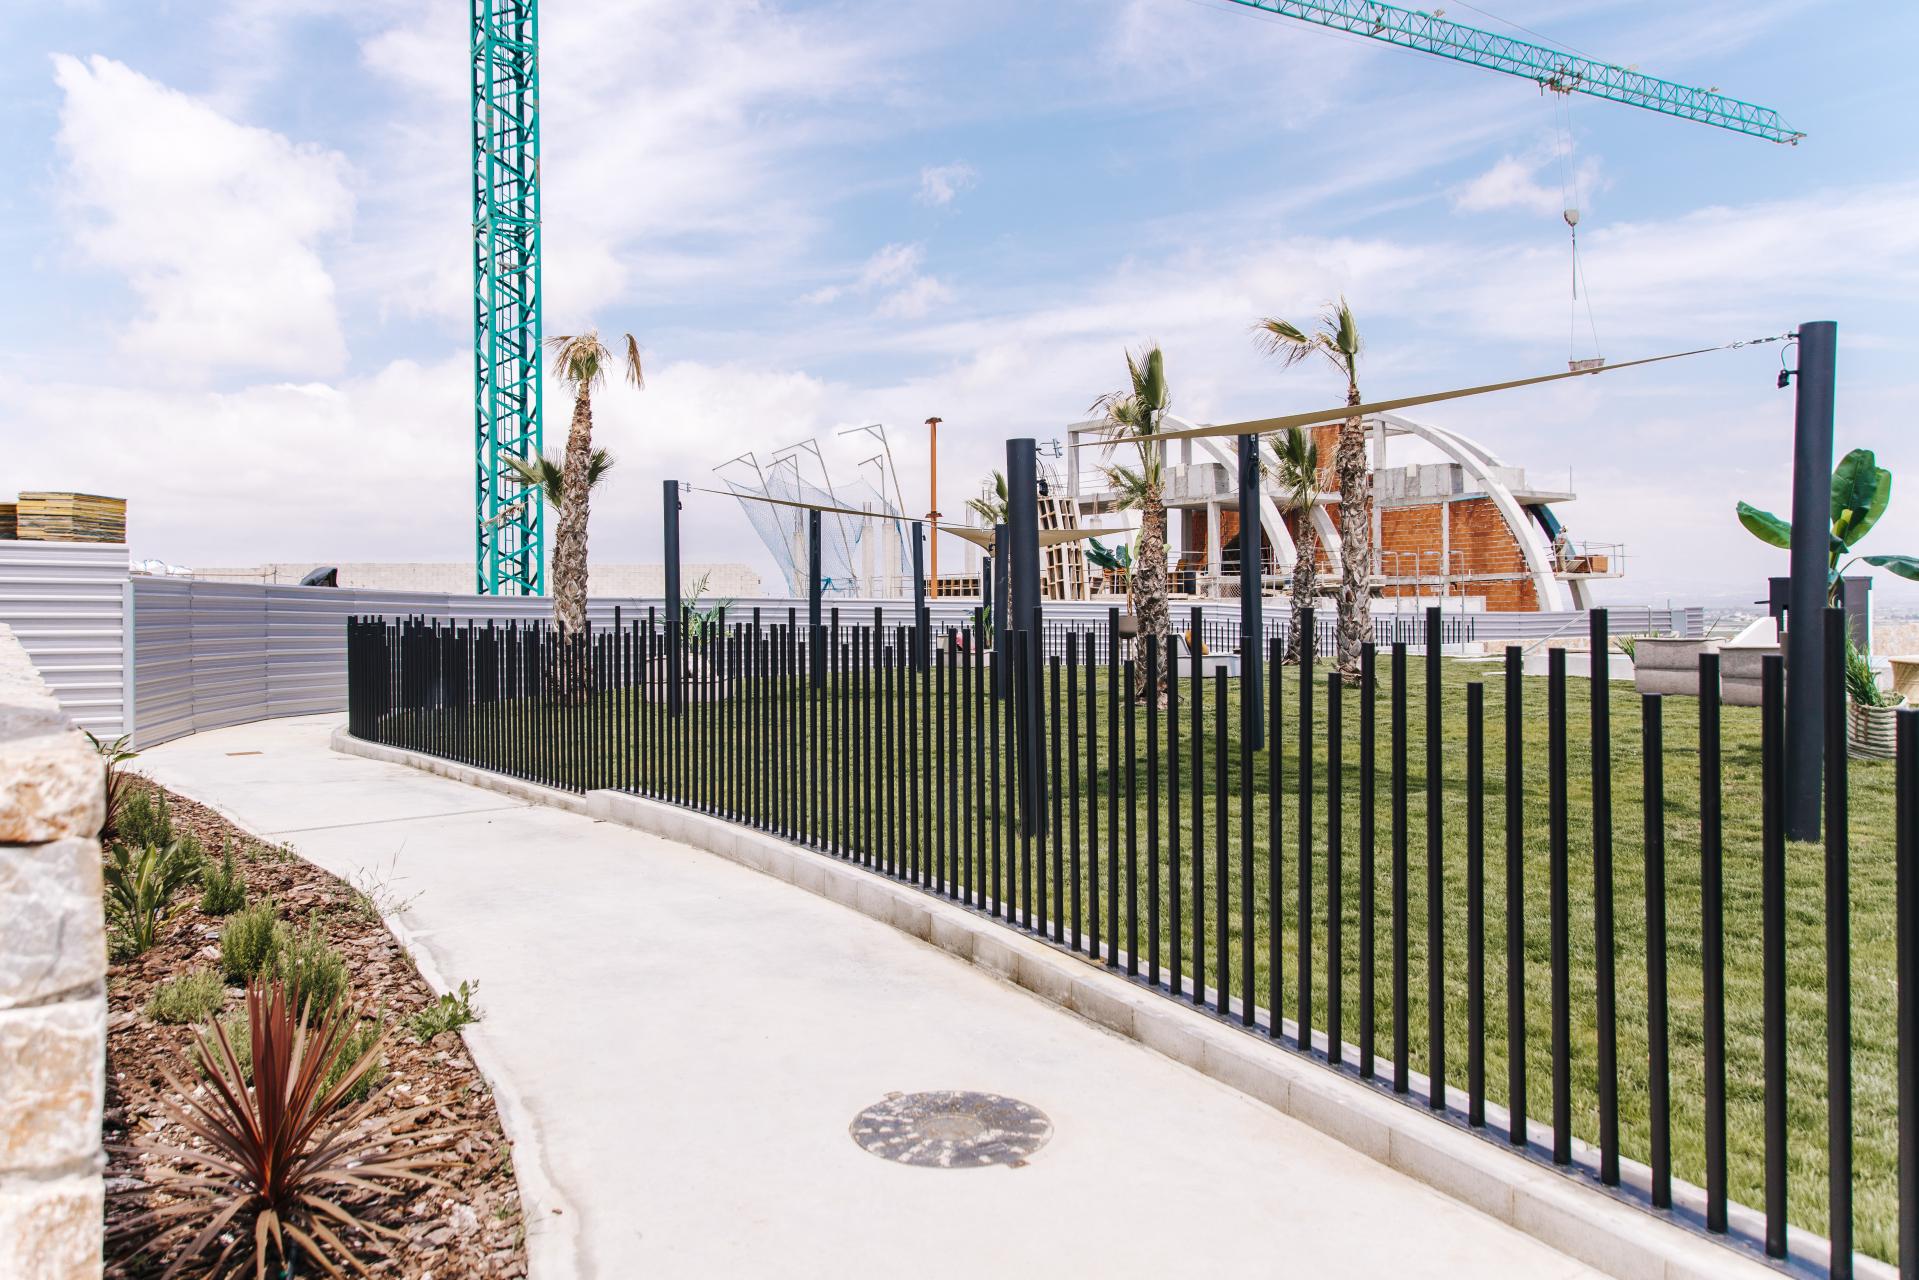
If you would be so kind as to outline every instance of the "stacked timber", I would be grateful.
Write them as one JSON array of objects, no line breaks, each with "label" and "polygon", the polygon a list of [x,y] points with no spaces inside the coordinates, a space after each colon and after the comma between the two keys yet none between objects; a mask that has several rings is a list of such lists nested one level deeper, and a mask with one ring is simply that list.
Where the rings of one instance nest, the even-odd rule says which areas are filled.
[{"label": "stacked timber", "polygon": [[11,540],[17,538],[17,503],[0,503],[0,540]]},{"label": "stacked timber", "polygon": [[17,504],[16,535],[19,539],[40,541],[122,543],[126,542],[126,503],[124,499],[69,492],[23,492]]}]

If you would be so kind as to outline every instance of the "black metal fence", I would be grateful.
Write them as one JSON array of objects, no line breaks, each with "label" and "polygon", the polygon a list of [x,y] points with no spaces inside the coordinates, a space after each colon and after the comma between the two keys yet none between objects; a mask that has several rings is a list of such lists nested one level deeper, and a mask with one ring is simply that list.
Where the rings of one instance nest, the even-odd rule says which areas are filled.
[{"label": "black metal fence", "polygon": [[[1576,699],[1558,647],[1543,682],[1523,676],[1516,646],[1474,680],[1440,659],[1450,634],[1434,609],[1420,627],[1424,647],[1366,645],[1355,683],[1326,668],[1282,668],[1276,635],[1259,691],[1212,664],[1104,629],[1014,630],[998,655],[981,628],[935,636],[837,617],[810,636],[795,614],[689,628],[650,617],[565,640],[545,624],[349,623],[350,733],[569,790],[620,789],[724,817],[910,883],[1074,952],[1652,1210],[1775,1257],[1825,1263],[1811,1237],[1826,1234],[1832,1276],[1850,1276],[1854,1247],[1919,1272],[1919,712],[1899,715],[1897,762],[1848,765],[1842,668],[1829,670],[1824,861],[1784,838],[1783,666],[1766,658],[1763,708],[1721,707],[1718,654],[1700,658],[1698,699],[1639,696],[1595,678]],[[1605,611],[1593,612],[1590,652],[1607,653]]]}]

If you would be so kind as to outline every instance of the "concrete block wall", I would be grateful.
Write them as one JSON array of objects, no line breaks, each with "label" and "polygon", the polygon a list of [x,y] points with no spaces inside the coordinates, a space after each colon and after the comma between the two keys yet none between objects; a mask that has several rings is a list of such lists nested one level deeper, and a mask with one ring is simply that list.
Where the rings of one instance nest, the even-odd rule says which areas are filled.
[{"label": "concrete block wall", "polygon": [[9,629],[0,624],[0,1276],[29,1280],[98,1277],[102,1268],[103,1158],[101,1143],[106,1031],[105,952],[99,833],[105,806],[103,765],[86,740],[69,720]]}]

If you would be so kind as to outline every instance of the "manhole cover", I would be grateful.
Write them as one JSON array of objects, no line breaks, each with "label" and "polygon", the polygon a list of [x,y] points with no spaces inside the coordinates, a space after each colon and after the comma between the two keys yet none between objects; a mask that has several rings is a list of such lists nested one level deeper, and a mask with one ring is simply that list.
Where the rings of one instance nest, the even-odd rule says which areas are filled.
[{"label": "manhole cover", "polygon": [[1044,1113],[1024,1102],[987,1093],[964,1091],[938,1091],[892,1095],[858,1114],[850,1126],[851,1136],[866,1152],[907,1165],[948,1168],[993,1165],[1020,1165],[1050,1139],[1053,1125]]}]

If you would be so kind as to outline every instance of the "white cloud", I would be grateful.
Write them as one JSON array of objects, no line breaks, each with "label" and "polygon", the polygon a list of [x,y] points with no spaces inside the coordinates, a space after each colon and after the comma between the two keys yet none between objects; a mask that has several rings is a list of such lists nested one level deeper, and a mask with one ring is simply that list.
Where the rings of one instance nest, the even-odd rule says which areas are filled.
[{"label": "white cloud", "polygon": [[344,157],[232,119],[109,58],[54,57],[54,76],[63,96],[57,140],[64,164],[62,194],[80,215],[74,239],[89,261],[122,274],[144,312],[121,335],[127,350],[184,371],[237,368],[302,376],[337,371],[347,357],[331,278],[319,248],[351,222],[353,204]]},{"label": "white cloud", "polygon": [[922,167],[920,174],[920,187],[917,199],[920,203],[933,206],[950,205],[957,195],[976,185],[978,174],[973,167],[963,162],[955,162],[950,164]]},{"label": "white cloud", "polygon": [[924,247],[917,243],[895,243],[884,246],[868,259],[854,278],[848,282],[824,286],[805,295],[803,301],[820,306],[847,297],[864,298],[879,294],[875,313],[881,317],[915,319],[926,315],[934,306],[952,300],[952,290],[937,278],[921,274],[919,269],[924,259]]},{"label": "white cloud", "polygon": [[1557,185],[1539,180],[1541,172],[1555,162],[1550,159],[1524,159],[1507,154],[1487,170],[1457,188],[1452,195],[1455,210],[1478,212],[1514,209],[1545,215],[1558,214],[1567,208],[1578,208],[1583,197],[1602,187],[1597,159],[1582,160],[1570,175],[1562,173]]}]

